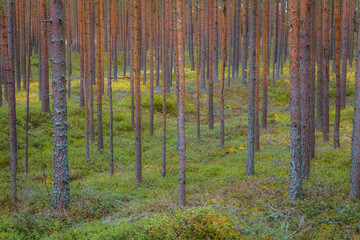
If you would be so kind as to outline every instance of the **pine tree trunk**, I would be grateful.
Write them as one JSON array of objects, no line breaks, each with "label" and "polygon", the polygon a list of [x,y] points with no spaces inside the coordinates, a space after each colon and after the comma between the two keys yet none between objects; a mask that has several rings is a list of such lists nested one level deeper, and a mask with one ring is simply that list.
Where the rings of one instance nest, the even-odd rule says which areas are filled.
[{"label": "pine tree trunk", "polygon": [[290,145],[291,152],[290,177],[289,198],[293,200],[302,199],[302,163],[301,140],[301,118],[300,97],[299,74],[298,76],[299,68],[299,49],[300,45],[299,40],[300,35],[299,26],[300,22],[299,15],[299,0],[289,0],[290,26],[290,34],[289,38],[290,44],[290,100],[291,122],[291,147]]},{"label": "pine tree trunk", "polygon": [[[27,7],[27,14],[26,12],[28,24],[27,28],[28,28],[27,34],[28,34],[27,38],[28,58],[27,64],[26,83],[26,113],[25,132],[25,146],[24,169],[25,173],[29,173],[28,162],[28,146],[29,146],[28,142],[29,122],[29,99],[30,89],[31,69],[31,18],[31,4],[29,0],[27,3],[26,9]],[[24,51],[26,50],[25,48]]]},{"label": "pine tree trunk", "polygon": [[340,56],[341,52],[341,27],[340,23],[341,13],[340,11],[341,7],[340,0],[334,0],[334,9],[335,31],[335,61],[336,83],[336,108],[335,112],[334,131],[333,141],[334,143],[334,148],[336,149],[340,147],[340,140],[339,131],[340,125],[341,103],[341,93],[342,95],[341,86],[341,81],[340,70],[341,60]]},{"label": "pine tree trunk", "polygon": [[149,93],[150,91],[149,110],[149,135],[152,136],[154,131],[154,80],[154,31],[154,7],[153,0],[150,0],[150,27],[149,31],[150,53],[150,88]]},{"label": "pine tree trunk", "polygon": [[322,128],[323,132],[323,140],[328,142],[329,138],[329,71],[330,49],[330,40],[332,35],[332,31],[330,31],[329,25],[330,15],[329,17],[330,5],[330,0],[324,0],[323,11],[323,19],[322,17],[323,25],[323,62],[323,89],[323,112],[322,110],[323,116]]},{"label": "pine tree trunk", "polygon": [[206,47],[205,40],[206,42],[205,27],[205,20],[206,22],[205,15],[205,1],[200,1],[200,39],[201,57],[200,64],[201,73],[200,88],[203,90],[205,90],[206,86],[205,88],[205,70],[206,52]]},{"label": "pine tree trunk", "polygon": [[9,139],[10,161],[11,185],[11,196],[14,207],[16,207],[17,199],[17,185],[16,181],[17,169],[17,139],[16,116],[16,107],[15,90],[14,65],[10,63],[13,61],[13,44],[12,40],[13,38],[14,26],[12,23],[14,17],[15,17],[13,13],[14,3],[12,0],[7,0],[7,17],[4,10],[1,11],[1,22],[2,44],[4,65],[5,71],[5,80],[7,87],[8,112],[9,132]]},{"label": "pine tree trunk", "polygon": [[113,134],[114,136],[113,127],[113,109],[112,88],[112,78],[111,74],[112,70],[111,68],[113,52],[112,49],[112,38],[111,34],[112,30],[112,26],[113,22],[112,23],[111,8],[112,6],[111,1],[115,1],[113,0],[108,0],[107,3],[107,16],[106,20],[107,24],[107,34],[108,36],[106,44],[107,48],[108,72],[108,77],[107,81],[108,85],[108,90],[109,106],[110,110],[109,123],[109,151],[110,159],[109,157],[110,172],[110,176],[111,178],[114,174],[114,160],[113,139]]},{"label": "pine tree trunk", "polygon": [[318,24],[317,33],[317,69],[318,67],[317,76],[317,120],[316,127],[317,131],[322,131],[324,127],[323,126],[323,121],[324,99],[323,95],[324,95],[323,89],[324,91],[323,68],[324,66],[323,61],[324,57],[323,44],[323,23],[324,25],[323,16],[323,1],[321,1],[317,2],[317,4],[318,9],[317,14],[317,20]]},{"label": "pine tree trunk", "polygon": [[310,81],[311,76],[310,59],[310,29],[311,19],[309,6],[310,2],[309,0],[305,0],[300,2],[300,66],[299,70],[300,78],[300,89],[301,95],[300,99],[301,113],[301,135],[303,170],[303,177],[308,177],[310,173],[310,146],[311,142],[310,137],[310,110],[311,112],[310,105]]},{"label": "pine tree trunk", "polygon": [[104,46],[103,11],[103,4],[101,0],[96,0],[96,40],[97,44],[96,45],[97,57],[96,61],[97,65],[97,145],[98,151],[102,151],[104,147],[103,142],[103,130],[102,107],[102,99],[104,70]]},{"label": "pine tree trunk", "polygon": [[178,42],[177,46],[177,57],[179,77],[178,81],[179,81],[179,106],[178,110],[179,136],[179,203],[182,207],[186,205],[186,184],[185,186],[186,178],[186,150],[185,127],[185,58],[184,54],[185,40],[185,31],[184,22],[185,24],[184,15],[184,0],[176,0],[177,17],[176,30]]},{"label": "pine tree trunk", "polygon": [[52,77],[53,99],[53,114],[54,136],[54,190],[53,194],[54,198],[53,205],[56,209],[60,209],[65,208],[69,205],[70,201],[69,172],[68,155],[67,126],[67,114],[66,91],[66,84],[65,43],[64,39],[65,25],[63,1],[61,0],[50,0],[50,19],[52,19],[51,26],[51,35],[53,67]]},{"label": "pine tree trunk", "polygon": [[[357,44],[357,72],[355,82],[355,104],[353,124],[353,129],[351,149],[351,162],[350,185],[350,198],[360,199],[360,41]],[[358,38],[360,37],[360,27],[358,24],[357,30]],[[360,21],[360,14],[357,19]]]},{"label": "pine tree trunk", "polygon": [[68,76],[68,90],[67,88],[68,95],[68,99],[72,98],[71,97],[71,86],[72,66],[71,50],[72,46],[72,0],[67,0],[66,12],[67,22],[67,56]]},{"label": "pine tree trunk", "polygon": [[248,127],[247,150],[247,156],[246,171],[246,175],[255,175],[254,163],[255,153],[254,147],[255,141],[255,99],[256,77],[256,40],[257,30],[256,26],[257,12],[257,8],[258,0],[255,1],[251,1],[250,18],[250,25],[249,23],[250,31],[250,64],[249,95],[249,99],[248,122]]},{"label": "pine tree trunk", "polygon": [[142,161],[141,138],[141,100],[140,83],[141,51],[141,21],[140,0],[134,0],[134,16],[135,20],[134,27],[134,34],[135,40],[134,45],[134,59],[135,81],[135,135],[136,157],[135,169],[136,177],[136,181],[140,183],[142,180]]},{"label": "pine tree trunk", "polygon": [[262,107],[262,116],[261,125],[262,129],[266,129],[267,127],[267,113],[268,87],[267,77],[268,69],[268,24],[269,12],[268,5],[269,7],[268,0],[263,0],[263,56],[263,86]]},{"label": "pine tree trunk", "polygon": [[349,39],[348,41],[349,35],[349,23],[350,10],[349,8],[350,0],[343,0],[342,12],[341,17],[342,18],[341,23],[341,43],[342,47],[341,52],[342,67],[341,72],[341,81],[340,85],[341,89],[341,97],[340,99],[341,109],[345,109],[346,105],[346,91],[347,71],[348,57]]},{"label": "pine tree trunk", "polygon": [[221,64],[222,62],[221,75],[221,80],[220,101],[221,105],[220,107],[221,111],[220,118],[220,146],[224,146],[224,141],[225,123],[224,118],[225,112],[224,114],[225,109],[224,102],[224,96],[225,76],[225,72],[227,56],[227,41],[228,33],[227,12],[227,4],[226,0],[224,0],[222,6],[223,16],[222,43],[223,41],[222,48],[222,57]]},{"label": "pine tree trunk", "polygon": [[41,99],[42,101],[42,112],[50,112],[49,90],[49,86],[48,53],[48,26],[46,21],[48,20],[47,11],[47,2],[44,0],[40,0],[40,6],[41,20],[42,22],[40,23],[41,29],[41,60],[40,58],[41,64],[41,77],[40,77],[42,93]]},{"label": "pine tree trunk", "polygon": [[244,12],[243,17],[244,15],[243,22],[243,53],[242,72],[242,84],[245,85],[246,85],[248,81],[247,78],[247,69],[248,55],[249,55],[248,51],[249,47],[248,48],[249,42],[249,0],[244,0],[243,11]]}]

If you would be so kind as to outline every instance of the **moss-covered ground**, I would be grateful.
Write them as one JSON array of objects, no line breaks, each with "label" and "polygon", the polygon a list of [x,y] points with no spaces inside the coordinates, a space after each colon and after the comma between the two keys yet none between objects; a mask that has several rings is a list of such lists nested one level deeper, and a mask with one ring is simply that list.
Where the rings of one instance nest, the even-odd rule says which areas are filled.
[{"label": "moss-covered ground", "polygon": [[[105,150],[101,153],[97,152],[96,142],[91,144],[90,159],[84,160],[84,112],[79,106],[79,81],[72,81],[72,98],[68,103],[69,158],[71,186],[71,205],[66,211],[56,212],[51,208],[52,188],[52,114],[41,113],[41,106],[38,101],[37,72],[37,56],[32,59],[33,77],[31,87],[29,151],[30,173],[24,173],[25,92],[17,92],[18,162],[18,187],[19,203],[17,212],[12,210],[10,194],[10,174],[9,167],[7,106],[0,107],[0,239],[273,239],[284,238],[345,239],[360,239],[360,202],[349,200],[350,147],[352,126],[355,68],[350,68],[347,92],[347,108],[341,112],[341,149],[333,150],[332,141],[323,144],[321,132],[316,132],[316,155],[311,164],[311,177],[304,182],[304,201],[288,202],[288,195],[290,155],[289,110],[289,74],[287,65],[281,78],[269,87],[269,128],[261,131],[261,150],[256,156],[254,177],[245,177],[247,128],[247,107],[248,103],[247,88],[234,80],[231,87],[226,89],[226,134],[224,147],[219,147],[219,85],[215,85],[215,109],[216,121],[214,130],[207,130],[207,92],[201,93],[201,140],[196,139],[196,73],[187,69],[186,78],[187,199],[187,208],[178,208],[178,157],[176,149],[176,105],[175,86],[168,95],[167,174],[165,178],[161,177],[162,132],[161,103],[161,87],[156,88],[155,105],[155,134],[151,137],[148,133],[149,106],[148,85],[142,86],[143,160],[143,184],[135,183],[135,145],[134,129],[131,124],[130,79],[120,79],[114,83],[114,128],[115,174],[111,179],[109,173],[109,106],[106,94],[104,102],[104,122]],[[332,136],[334,115],[335,79],[332,73],[330,85],[330,127]],[[79,57],[74,54],[74,79],[79,75]],[[96,103],[94,109],[96,120]]]}]

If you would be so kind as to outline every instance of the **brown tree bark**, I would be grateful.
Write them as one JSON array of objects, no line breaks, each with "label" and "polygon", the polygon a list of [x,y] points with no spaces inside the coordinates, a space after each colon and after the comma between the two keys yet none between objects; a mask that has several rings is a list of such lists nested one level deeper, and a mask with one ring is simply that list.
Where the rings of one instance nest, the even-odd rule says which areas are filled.
[{"label": "brown tree bark", "polygon": [[263,0],[263,31],[262,29],[263,36],[262,41],[263,39],[263,55],[262,53],[263,61],[263,86],[262,107],[262,114],[261,127],[264,129],[268,128],[267,127],[267,115],[268,87],[267,77],[268,69],[268,16],[269,18],[268,0]]},{"label": "brown tree bark", "polygon": [[330,39],[331,39],[330,22],[329,24],[330,18],[329,14],[330,8],[330,0],[324,0],[323,11],[323,19],[322,17],[323,23],[323,56],[322,54],[323,60],[323,92],[323,120],[322,124],[323,136],[323,140],[328,142],[329,138],[329,71],[330,49]]},{"label": "brown tree bark", "polygon": [[340,99],[341,109],[345,109],[346,105],[346,92],[347,70],[348,60],[349,38],[349,34],[350,16],[351,12],[350,7],[350,0],[343,0],[341,19],[341,43],[342,47],[341,52],[341,59],[342,63],[341,70],[341,80],[340,84],[341,92]]},{"label": "brown tree bark", "polygon": [[176,12],[177,16],[176,31],[177,35],[178,43],[176,47],[178,48],[177,53],[177,57],[179,77],[179,90],[178,121],[179,126],[178,130],[179,138],[179,203],[182,207],[186,205],[186,150],[185,127],[185,58],[184,54],[185,40],[185,29],[184,22],[185,24],[184,13],[184,0],[177,0],[176,3]]},{"label": "brown tree bark", "polygon": [[134,0],[134,15],[135,19],[134,26],[134,35],[135,39],[134,46],[134,59],[135,81],[135,136],[136,158],[135,168],[136,178],[136,182],[142,182],[142,159],[141,138],[141,103],[140,80],[140,70],[141,62],[140,64],[141,56],[141,43],[140,45],[141,37],[141,13],[140,9],[141,5],[141,0]]},{"label": "brown tree bark", "polygon": [[143,84],[146,84],[146,62],[147,42],[147,0],[141,0],[141,8],[140,6],[141,12],[141,31],[142,29],[141,36],[141,50],[142,48],[141,55],[141,66],[143,70]]},{"label": "brown tree bark", "polygon": [[112,6],[111,1],[115,1],[113,0],[108,0],[107,3],[107,16],[106,20],[107,24],[107,33],[108,37],[106,42],[107,48],[108,74],[108,80],[107,78],[108,88],[109,106],[110,110],[109,125],[109,150],[110,156],[109,160],[110,170],[110,176],[111,178],[114,174],[114,161],[113,140],[113,109],[112,88],[112,78],[111,74],[112,70],[111,68],[112,62],[112,41],[111,32],[113,21],[112,23],[111,8]]},{"label": "brown tree bark", "polygon": [[221,72],[221,84],[220,97],[220,101],[221,107],[220,105],[221,110],[220,119],[220,146],[224,146],[224,134],[225,128],[224,113],[225,109],[224,102],[225,101],[224,96],[225,75],[226,62],[227,58],[227,46],[228,40],[227,42],[228,33],[227,12],[227,2],[228,1],[224,0],[222,6],[223,17],[222,36],[222,57],[221,61],[222,65]]},{"label": "brown tree bark", "polygon": [[251,1],[250,18],[250,51],[250,69],[249,92],[249,98],[248,121],[248,127],[247,150],[247,156],[246,171],[246,175],[254,175],[255,173],[254,165],[255,151],[254,146],[255,148],[255,108],[256,74],[256,41],[257,29],[256,24],[258,4],[258,0],[254,1]]},{"label": "brown tree bark", "polygon": [[199,28],[200,34],[200,42],[201,54],[200,59],[201,57],[200,64],[201,73],[200,88],[204,90],[205,90],[206,86],[205,88],[205,71],[206,51],[206,45],[205,40],[206,42],[205,27],[205,20],[206,22],[205,13],[205,1],[200,1],[200,30]]},{"label": "brown tree bark", "polygon": [[249,47],[249,0],[244,0],[243,7],[243,53],[242,72],[242,83],[243,85],[247,84],[248,81],[247,76],[247,66],[249,51],[248,53]]},{"label": "brown tree bark", "polygon": [[65,208],[69,205],[70,201],[69,173],[68,156],[67,125],[67,113],[66,90],[66,82],[65,43],[64,39],[65,27],[63,0],[50,0],[50,19],[52,19],[51,26],[51,35],[53,67],[52,75],[53,101],[53,114],[54,136],[54,177],[53,181],[54,185],[54,190],[53,194],[54,198],[53,203],[54,208],[59,209]]},{"label": "brown tree bark", "polygon": [[209,6],[208,4],[209,10],[208,22],[209,28],[209,55],[208,59],[209,63],[209,78],[208,99],[208,125],[211,131],[214,127],[214,123],[213,102],[213,90],[214,72],[213,61],[210,61],[213,59],[214,51],[214,10],[215,12],[214,4],[214,0],[209,0]]},{"label": "brown tree bark", "polygon": [[[360,43],[358,40],[357,47],[357,72],[355,82],[355,104],[353,124],[352,144],[351,149],[351,161],[350,184],[350,198],[359,199],[360,197]],[[360,26],[358,25],[357,29],[358,39],[360,39]],[[360,20],[360,14],[358,16],[358,23]]]},{"label": "brown tree bark", "polygon": [[[27,45],[26,43],[28,54],[27,66],[26,81],[26,111],[25,132],[25,146],[24,169],[25,173],[29,173],[28,160],[28,146],[29,146],[28,142],[28,138],[29,134],[28,135],[29,129],[29,113],[30,103],[29,99],[30,89],[31,69],[31,23],[32,25],[31,18],[31,5],[30,1],[27,1],[26,7],[27,9],[26,14],[27,24],[28,22],[27,31]],[[26,71],[26,66],[25,69]]]},{"label": "brown tree bark", "polygon": [[[5,71],[5,80],[7,87],[8,112],[9,132],[9,139],[10,161],[11,185],[11,196],[14,207],[16,207],[17,199],[17,185],[16,181],[17,171],[17,139],[16,116],[16,110],[15,87],[15,82],[13,65],[11,65],[13,54],[13,43],[11,40],[13,39],[14,25],[12,24],[14,16],[13,11],[14,6],[14,2],[11,0],[7,0],[7,5],[6,14],[4,9],[1,9],[1,26],[2,42],[3,56]],[[5,8],[4,3],[0,6]]]},{"label": "brown tree bark", "polygon": [[254,143],[254,150],[257,152],[261,151],[260,150],[260,139],[259,118],[259,92],[260,72],[259,68],[260,64],[260,30],[260,20],[259,16],[260,4],[260,0],[257,0],[257,5],[258,7],[256,11],[256,48],[255,46],[256,52],[256,72],[255,93],[255,123],[254,132],[255,136]]},{"label": "brown tree bark", "polygon": [[84,71],[83,76],[83,85],[84,101],[85,123],[85,158],[89,160],[89,120],[88,91],[87,92],[88,84],[88,68],[89,64],[88,59],[88,41],[86,40],[88,37],[87,32],[87,28],[88,4],[89,3],[84,0],[80,0],[79,3],[81,9],[80,10],[82,18],[82,32],[81,37],[83,38],[82,42],[82,46],[80,51],[83,52],[84,63],[83,67]]},{"label": "brown tree bark", "polygon": [[94,40],[93,38],[95,34],[92,33],[92,27],[94,24],[93,13],[94,9],[92,5],[93,5],[94,1],[86,1],[87,14],[84,17],[86,18],[85,23],[86,21],[86,29],[85,40],[87,55],[87,72],[88,70],[86,81],[87,81],[88,101],[89,106],[90,134],[90,141],[93,142],[95,141],[94,118],[94,113],[93,88],[93,84],[95,81],[95,70],[93,62],[95,61],[94,48]]},{"label": "brown tree bark", "polygon": [[150,90],[149,113],[149,135],[152,136],[154,131],[154,124],[153,126],[154,120],[154,58],[154,9],[154,5],[153,0],[150,0],[150,27],[149,31],[150,53]]},{"label": "brown tree bark", "polygon": [[310,120],[311,116],[310,111],[311,111],[310,104],[310,84],[311,78],[310,57],[310,48],[311,20],[310,7],[309,9],[310,0],[304,0],[300,2],[300,69],[299,67],[300,75],[300,88],[301,96],[300,100],[301,112],[301,135],[303,170],[303,177],[308,177],[310,173],[310,148],[311,144],[310,135]]},{"label": "brown tree bark", "polygon": [[102,107],[102,99],[104,71],[104,40],[103,7],[103,2],[100,0],[96,0],[96,48],[97,54],[96,52],[97,57],[96,61],[97,67],[97,145],[98,151],[102,151],[104,147],[103,142],[103,130]]},{"label": "brown tree bark", "polygon": [[168,65],[167,56],[167,44],[166,33],[168,30],[168,26],[165,22],[169,19],[166,19],[167,15],[165,12],[166,8],[167,0],[163,0],[162,5],[162,59],[162,73],[163,77],[162,96],[162,126],[163,124],[162,133],[162,177],[164,178],[166,175],[166,100],[167,80]]},{"label": "brown tree bark", "polygon": [[85,56],[85,52],[84,45],[85,47],[84,30],[84,0],[79,0],[78,3],[78,13],[79,11],[78,18],[79,45],[80,53],[80,107],[85,107],[84,86],[85,85],[84,78]]},{"label": "brown tree bark", "polygon": [[334,144],[334,148],[336,149],[340,147],[340,140],[339,131],[340,125],[341,103],[341,93],[342,95],[341,86],[341,79],[340,70],[341,60],[340,56],[341,52],[341,33],[342,35],[340,22],[341,16],[341,10],[340,12],[341,7],[340,0],[334,0],[334,9],[335,31],[335,61],[336,83],[336,109],[335,114],[334,131],[333,140]]},{"label": "brown tree bark", "polygon": [[26,37],[27,30],[25,12],[26,7],[25,4],[25,0],[20,0],[19,3],[20,12],[19,14],[20,18],[19,19],[20,25],[19,30],[20,28],[20,43],[21,63],[21,72],[23,80],[23,89],[25,92],[26,88],[26,81],[27,83],[26,76],[26,54],[27,50],[26,45]]},{"label": "brown tree bark", "polygon": [[72,8],[72,0],[66,0],[66,15],[67,25],[66,23],[67,29],[67,56],[68,76],[68,87],[67,91],[68,95],[68,99],[72,98],[71,97],[71,86],[72,66],[71,50],[72,46]]},{"label": "brown tree bark", "polygon": [[324,63],[323,65],[324,56],[323,43],[324,45],[323,37],[324,33],[323,28],[324,21],[323,20],[324,11],[323,13],[323,4],[324,0],[317,2],[317,20],[318,24],[317,33],[317,70],[318,68],[317,75],[317,118],[316,128],[318,131],[322,131],[324,127],[323,126],[323,115],[324,105],[323,107],[324,101],[324,91],[323,93],[324,87],[324,82],[323,77],[324,79],[323,71]]},{"label": "brown tree bark", "polygon": [[47,22],[48,18],[47,13],[47,2],[44,0],[40,0],[40,15],[41,20],[40,24],[41,30],[41,60],[40,58],[41,64],[41,70],[40,74],[41,74],[40,78],[42,93],[41,99],[42,103],[42,111],[45,112],[50,112],[49,86],[49,81],[48,52],[48,27]]},{"label": "brown tree bark", "polygon": [[117,30],[118,26],[117,17],[117,10],[116,12],[117,6],[117,0],[112,0],[111,5],[111,10],[110,8],[111,14],[111,29],[112,45],[112,49],[113,73],[113,77],[114,81],[117,81],[117,74],[118,70],[117,65],[117,50],[118,34]]},{"label": "brown tree bark", "polygon": [[299,25],[300,25],[299,10],[299,0],[289,0],[290,26],[290,34],[289,38],[290,52],[290,100],[291,122],[291,147],[290,145],[291,152],[290,177],[289,198],[293,200],[302,199],[302,162],[301,139],[301,115],[300,100],[299,71],[299,50],[300,44],[299,40],[300,36]]}]

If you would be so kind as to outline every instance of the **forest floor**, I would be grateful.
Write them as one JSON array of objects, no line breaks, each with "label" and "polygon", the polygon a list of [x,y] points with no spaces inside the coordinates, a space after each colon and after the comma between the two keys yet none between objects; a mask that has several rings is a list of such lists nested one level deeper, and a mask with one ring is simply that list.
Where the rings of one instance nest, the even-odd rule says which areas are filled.
[{"label": "forest floor", "polygon": [[[167,173],[165,178],[161,178],[162,135],[161,99],[161,88],[156,88],[155,105],[155,134],[151,137],[148,133],[149,106],[148,85],[142,85],[142,102],[143,184],[135,183],[135,145],[134,129],[131,124],[130,79],[120,79],[113,84],[114,94],[114,135],[115,174],[111,179],[109,172],[109,106],[106,95],[104,102],[104,133],[105,149],[102,154],[97,151],[96,142],[91,144],[90,159],[86,160],[84,156],[84,112],[79,106],[79,91],[78,80],[72,83],[72,99],[68,103],[69,164],[70,168],[71,206],[65,211],[58,213],[51,209],[53,160],[52,127],[52,115],[41,112],[37,89],[37,59],[32,60],[34,81],[31,85],[29,156],[30,173],[24,174],[25,92],[17,92],[18,162],[18,189],[19,201],[18,212],[11,209],[7,106],[0,107],[0,239],[210,239],[248,239],[309,238],[360,239],[360,201],[349,201],[350,150],[353,110],[355,68],[350,68],[347,92],[347,108],[341,112],[341,148],[333,151],[332,140],[323,144],[321,132],[316,132],[316,155],[311,164],[311,177],[304,182],[304,201],[288,202],[290,159],[289,71],[287,65],[281,78],[269,87],[269,102],[268,129],[261,131],[261,151],[255,155],[255,177],[245,177],[247,137],[247,109],[248,104],[247,87],[241,86],[238,81],[233,81],[231,87],[225,90],[226,97],[225,146],[219,147],[219,85],[215,84],[215,130],[207,130],[207,96],[204,91],[201,95],[201,140],[196,139],[196,73],[187,69],[186,101],[187,177],[187,208],[178,208],[178,155],[176,149],[176,105],[175,86],[167,97],[168,120],[167,135]],[[335,79],[332,73],[330,85],[330,129],[332,134],[334,118]],[[74,74],[79,73],[78,56],[74,56]],[[94,103],[94,116],[96,125],[96,103]]]}]

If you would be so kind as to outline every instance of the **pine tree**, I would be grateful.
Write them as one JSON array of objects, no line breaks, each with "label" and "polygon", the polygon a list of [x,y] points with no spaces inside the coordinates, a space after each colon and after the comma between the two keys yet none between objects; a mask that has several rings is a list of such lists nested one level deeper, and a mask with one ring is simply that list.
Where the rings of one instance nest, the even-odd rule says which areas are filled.
[{"label": "pine tree", "polygon": [[54,208],[59,209],[65,208],[69,205],[70,201],[69,173],[68,154],[67,127],[67,112],[66,91],[64,91],[66,84],[65,46],[64,35],[65,25],[63,1],[61,0],[50,0],[50,19],[52,19],[51,26],[51,35],[53,67],[52,75],[53,101],[53,115],[54,137],[54,180],[53,178],[54,187],[53,198],[54,196],[53,204]]}]

